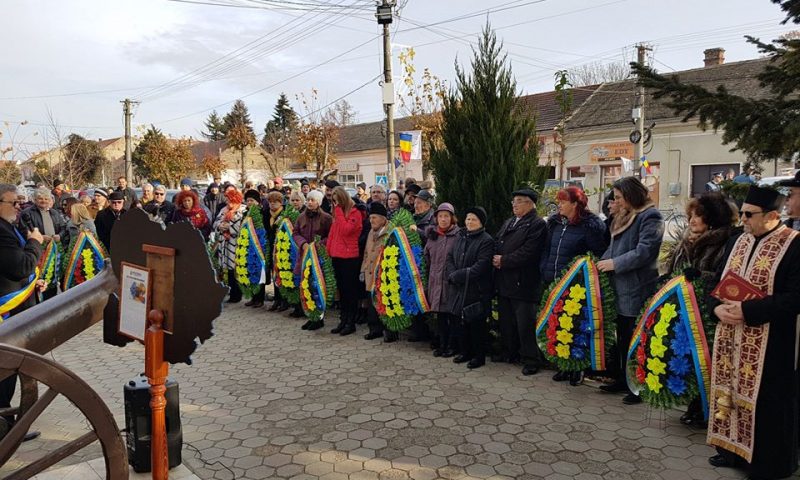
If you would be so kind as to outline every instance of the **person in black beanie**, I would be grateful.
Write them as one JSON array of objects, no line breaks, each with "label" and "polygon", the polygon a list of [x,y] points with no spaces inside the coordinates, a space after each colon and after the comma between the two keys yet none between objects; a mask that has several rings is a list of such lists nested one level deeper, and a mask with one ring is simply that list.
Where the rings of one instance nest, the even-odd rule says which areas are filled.
[{"label": "person in black beanie", "polygon": [[325,213],[332,214],[333,208],[331,198],[334,188],[341,185],[335,180],[329,179],[324,182],[325,190],[325,196],[322,203],[321,208]]}]

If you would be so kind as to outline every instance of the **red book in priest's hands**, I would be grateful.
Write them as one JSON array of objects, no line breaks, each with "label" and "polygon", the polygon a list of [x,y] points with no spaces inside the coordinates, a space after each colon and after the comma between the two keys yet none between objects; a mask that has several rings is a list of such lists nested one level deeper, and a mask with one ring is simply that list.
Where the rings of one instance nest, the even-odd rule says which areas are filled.
[{"label": "red book in priest's hands", "polygon": [[766,296],[764,292],[758,289],[742,277],[734,272],[728,270],[711,293],[712,296],[720,300],[741,301],[760,299]]}]

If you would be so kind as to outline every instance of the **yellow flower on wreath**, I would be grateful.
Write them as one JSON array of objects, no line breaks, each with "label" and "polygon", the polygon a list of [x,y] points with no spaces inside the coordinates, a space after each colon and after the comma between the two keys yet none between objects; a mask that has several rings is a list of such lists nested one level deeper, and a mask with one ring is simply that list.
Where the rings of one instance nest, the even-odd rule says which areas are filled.
[{"label": "yellow flower on wreath", "polygon": [[561,358],[566,359],[570,357],[570,345],[558,344],[556,347],[557,356]]},{"label": "yellow flower on wreath", "polygon": [[578,284],[574,284],[570,289],[569,298],[576,300],[582,300],[586,298],[586,289]]},{"label": "yellow flower on wreath", "polygon": [[662,337],[657,337],[652,338],[650,342],[650,352],[653,357],[663,358],[667,348],[663,343]]},{"label": "yellow flower on wreath", "polygon": [[654,333],[657,338],[661,338],[666,336],[669,324],[668,320],[660,319],[656,324],[654,328]]},{"label": "yellow flower on wreath", "polygon": [[651,391],[658,394],[663,386],[660,380],[658,375],[650,373],[646,377],[646,382]]},{"label": "yellow flower on wreath", "polygon": [[660,311],[660,321],[664,321],[668,322],[677,316],[676,306],[671,303],[665,303]]},{"label": "yellow flower on wreath", "polygon": [[580,312],[581,306],[580,302],[573,299],[568,299],[564,305],[564,311],[571,316],[575,316]]},{"label": "yellow flower on wreath", "polygon": [[567,330],[571,330],[573,327],[573,320],[571,316],[564,314],[562,314],[559,318],[559,324],[561,328]]},{"label": "yellow flower on wreath", "polygon": [[564,344],[568,344],[573,342],[573,334],[565,330],[559,330],[556,337],[558,341]]},{"label": "yellow flower on wreath", "polygon": [[663,375],[665,372],[666,364],[657,358],[649,358],[647,361],[647,367],[653,374],[658,375]]}]

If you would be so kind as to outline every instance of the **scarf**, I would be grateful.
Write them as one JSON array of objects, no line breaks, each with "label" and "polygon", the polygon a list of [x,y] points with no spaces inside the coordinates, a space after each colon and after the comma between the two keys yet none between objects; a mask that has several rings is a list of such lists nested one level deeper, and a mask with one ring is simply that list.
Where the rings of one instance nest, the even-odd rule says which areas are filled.
[{"label": "scarf", "polygon": [[612,237],[615,237],[629,228],[633,223],[637,215],[647,209],[655,206],[651,200],[648,200],[646,204],[639,208],[634,210],[621,209],[613,218],[611,226],[611,231]]},{"label": "scarf", "polygon": [[239,208],[241,205],[241,203],[229,203],[227,207],[227,210],[224,216],[224,220],[228,222],[231,222],[234,216],[238,212]]},{"label": "scarf", "polygon": [[193,226],[198,229],[203,227],[207,224],[207,220],[205,216],[204,211],[199,207],[194,207],[188,212],[183,209],[178,210],[178,213],[184,218],[189,219]]}]

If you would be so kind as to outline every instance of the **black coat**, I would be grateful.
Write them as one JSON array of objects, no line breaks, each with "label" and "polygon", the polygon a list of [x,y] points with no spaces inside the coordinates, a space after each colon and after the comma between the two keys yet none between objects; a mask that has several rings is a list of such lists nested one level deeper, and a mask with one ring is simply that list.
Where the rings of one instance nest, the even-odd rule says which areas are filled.
[{"label": "black coat", "polygon": [[216,216],[221,208],[226,202],[226,198],[224,196],[221,192],[215,195],[209,192],[203,199],[203,203],[208,210],[208,212],[216,218]]},{"label": "black coat", "polygon": [[[24,238],[35,228],[39,229],[40,233],[45,234],[43,223],[42,214],[38,207],[35,205],[20,212],[19,219],[19,228]],[[48,209],[53,224],[55,233],[60,236],[60,241],[64,247],[68,246],[70,241],[69,235],[69,231],[67,227],[67,219],[60,211],[53,209]]]},{"label": "black coat", "polygon": [[483,304],[485,312],[488,314],[494,294],[492,279],[492,257],[494,253],[494,239],[482,229],[469,233],[465,228],[458,232],[455,244],[448,253],[445,274],[447,278],[447,293],[443,310],[460,317],[463,307],[479,301]]},{"label": "black coat", "polygon": [[111,252],[111,233],[114,225],[127,210],[123,209],[118,215],[110,208],[105,208],[98,213],[95,219],[95,224],[99,239],[110,255]]},{"label": "black coat", "polygon": [[516,217],[512,217],[503,223],[496,237],[495,253],[502,256],[500,269],[496,271],[495,280],[496,289],[499,296],[530,302],[539,302],[541,295],[541,281],[539,270],[541,255],[546,239],[547,230],[545,221],[533,210],[518,221],[515,226],[511,226]]},{"label": "black coat", "polygon": [[137,196],[135,192],[132,188],[128,187],[124,189],[117,187],[115,191],[123,192],[124,200],[124,209],[126,210],[130,209],[132,205],[136,204],[137,200]]},{"label": "black coat", "polygon": [[[29,277],[34,271],[43,251],[42,244],[35,240],[24,241],[25,236],[19,237],[15,232],[15,227],[3,219],[0,219],[0,296],[19,290],[27,285]],[[35,295],[31,295],[28,300],[12,311],[12,315],[21,311],[35,304]]]},{"label": "black coat", "polygon": [[145,212],[154,217],[159,217],[165,225],[169,223],[173,216],[176,206],[171,202],[166,200],[157,205],[154,201],[150,202],[143,207]]},{"label": "black coat", "polygon": [[541,262],[540,270],[543,282],[546,285],[558,278],[563,270],[568,267],[575,257],[591,253],[598,257],[604,253],[608,245],[605,240],[606,226],[598,216],[592,213],[587,213],[575,224],[569,223],[566,218],[558,214],[549,217],[547,221],[548,234]]}]

